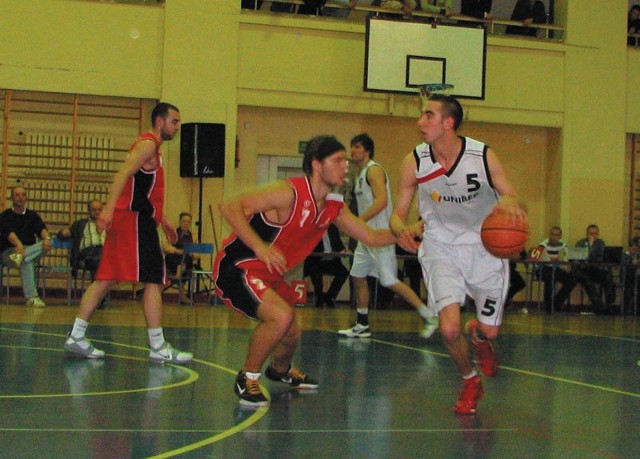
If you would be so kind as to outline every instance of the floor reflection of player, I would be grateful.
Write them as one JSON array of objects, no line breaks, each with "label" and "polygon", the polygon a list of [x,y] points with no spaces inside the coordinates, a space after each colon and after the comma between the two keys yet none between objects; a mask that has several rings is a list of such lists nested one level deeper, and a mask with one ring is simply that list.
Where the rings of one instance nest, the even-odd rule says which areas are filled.
[{"label": "floor reflection of player", "polygon": [[166,391],[163,387],[176,381],[181,375],[182,370],[172,365],[150,365],[148,369],[147,387],[149,390],[136,395],[140,400],[142,407],[139,411],[140,415],[140,429],[133,437],[131,444],[131,457],[146,457],[158,453],[158,434],[160,422],[168,417],[168,413],[163,414],[162,406],[161,402]]},{"label": "floor reflection of player", "polygon": [[484,427],[482,421],[479,416],[456,416],[456,420],[462,429],[462,436],[463,442],[461,443],[464,447],[464,451],[460,452],[459,456],[464,457],[488,457],[492,449],[494,438],[494,429]]},{"label": "floor reflection of player", "polygon": [[68,428],[76,428],[86,433],[89,441],[83,444],[75,454],[69,449],[74,446],[65,446],[65,454],[69,457],[130,457],[130,446],[126,436],[120,435],[114,436],[104,432],[113,426],[109,425],[118,416],[111,416],[106,406],[112,407],[115,405],[105,405],[103,397],[97,397],[89,394],[105,391],[105,378],[107,371],[104,360],[94,360],[66,359],[64,363],[63,370],[69,385],[69,393],[74,394],[71,398],[71,412],[65,417],[73,422]]}]

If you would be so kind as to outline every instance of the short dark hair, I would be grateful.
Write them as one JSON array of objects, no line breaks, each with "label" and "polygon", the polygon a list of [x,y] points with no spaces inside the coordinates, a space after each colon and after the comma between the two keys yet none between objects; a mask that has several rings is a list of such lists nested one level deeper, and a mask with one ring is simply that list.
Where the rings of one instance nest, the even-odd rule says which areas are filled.
[{"label": "short dark hair", "polygon": [[26,187],[25,187],[22,185],[17,185],[13,187],[12,187],[10,191],[10,196],[12,197],[15,191],[16,190],[20,188],[24,189],[26,193]]},{"label": "short dark hair", "polygon": [[454,130],[458,131],[457,130],[461,124],[463,120],[464,114],[463,109],[461,105],[455,97],[444,94],[432,94],[428,100],[440,102],[443,107],[443,111],[445,115],[454,118]]},{"label": "short dark hair", "polygon": [[159,117],[166,118],[166,117],[171,109],[179,113],[179,109],[175,106],[169,103],[161,102],[156,105],[152,111],[151,116],[151,125],[155,127],[155,120]]},{"label": "short dark hair", "polygon": [[96,202],[100,203],[100,205],[103,205],[102,201],[94,198],[89,201],[88,201],[87,205],[87,209],[90,213],[92,204]]},{"label": "short dark hair", "polygon": [[335,136],[321,135],[313,138],[306,144],[303,161],[303,169],[306,175],[310,176],[312,172],[312,160],[322,161],[329,156],[339,151],[346,150],[343,144],[338,141]]},{"label": "short dark hair", "polygon": [[373,139],[366,133],[362,133],[353,137],[351,141],[351,146],[360,143],[364,148],[364,149],[370,153],[369,157],[372,159],[375,153],[375,148]]},{"label": "short dark hair", "polygon": [[179,215],[179,221],[182,220],[183,217],[187,216],[191,218],[192,218],[192,217],[191,213],[187,212],[181,212]]},{"label": "short dark hair", "polygon": [[630,12],[636,10],[634,11],[639,11],[640,13],[640,6],[639,4],[635,4],[630,8]]}]

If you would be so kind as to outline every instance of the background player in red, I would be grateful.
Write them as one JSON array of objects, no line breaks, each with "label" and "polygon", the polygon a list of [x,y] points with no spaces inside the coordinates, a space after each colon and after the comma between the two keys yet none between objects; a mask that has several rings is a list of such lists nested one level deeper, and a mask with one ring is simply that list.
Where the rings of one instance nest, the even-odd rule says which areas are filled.
[{"label": "background player in red", "polygon": [[166,281],[166,270],[157,227],[161,225],[169,241],[174,242],[178,239],[176,230],[163,215],[164,205],[164,173],[160,148],[163,141],[173,139],[180,129],[180,116],[178,108],[168,103],[159,103],[153,110],[151,115],[152,129],[135,140],[126,159],[116,174],[104,209],[97,221],[99,231],[108,230],[107,235],[95,281],[87,289],[82,298],[72,330],[64,345],[66,351],[75,355],[88,358],[104,358],[105,352],[95,348],[85,336],[86,328],[93,313],[110,288],[117,282],[142,282],[144,286],[143,306],[148,329],[150,348],[149,360],[159,362],[187,363],[193,359],[192,354],[174,349],[164,338],[162,326],[162,289]]},{"label": "background player in red", "polygon": [[[421,114],[417,123],[424,141],[405,157],[401,167],[396,205],[390,221],[391,232],[407,245],[413,243],[423,268],[429,299],[429,306],[439,311],[441,331],[444,343],[463,377],[463,388],[454,409],[457,414],[476,414],[477,401],[483,396],[482,383],[470,359],[468,344],[461,331],[460,307],[468,294],[476,301],[478,318],[468,322],[466,328],[469,332],[479,360],[479,368],[487,376],[494,376],[497,371],[497,360],[491,340],[496,339],[501,323],[503,309],[509,284],[507,260],[497,258],[488,253],[481,241],[480,230],[484,219],[493,211],[504,212],[516,220],[526,221],[526,214],[495,153],[486,145],[473,139],[456,135],[463,118],[463,109],[457,100],[450,96],[435,94],[423,99]],[[413,227],[406,227],[405,223],[416,189],[418,193],[419,212],[424,222],[424,233],[417,233]],[[422,243],[414,242],[415,237],[422,238]]]},{"label": "background player in red", "polygon": [[333,221],[344,234],[375,247],[394,243],[395,239],[388,230],[373,230],[350,212],[343,202],[342,196],[331,192],[334,188],[343,184],[348,171],[345,147],[332,136],[318,136],[309,141],[303,158],[303,169],[306,175],[272,183],[223,202],[220,206],[221,213],[234,231],[225,241],[223,250],[217,256],[214,268],[214,277],[219,295],[227,305],[252,318],[259,320],[250,340],[248,353],[242,370],[238,373],[234,388],[241,404],[249,406],[264,406],[269,402],[260,389],[259,380],[264,363],[271,355],[271,362],[264,373],[269,379],[284,382],[298,389],[316,389],[319,383],[292,366],[292,361],[301,332],[296,323],[294,306],[298,293],[284,280],[284,273],[302,262],[310,254]]}]

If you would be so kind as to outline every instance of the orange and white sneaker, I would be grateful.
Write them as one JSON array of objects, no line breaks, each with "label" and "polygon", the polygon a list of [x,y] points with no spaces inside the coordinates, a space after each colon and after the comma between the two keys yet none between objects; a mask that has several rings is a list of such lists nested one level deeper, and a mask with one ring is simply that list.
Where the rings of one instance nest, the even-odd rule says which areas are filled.
[{"label": "orange and white sneaker", "polygon": [[465,415],[473,415],[477,413],[477,404],[484,394],[481,379],[477,374],[471,378],[467,379],[463,379],[463,385],[458,400],[454,406],[454,410],[456,414]]},{"label": "orange and white sneaker", "polygon": [[484,339],[480,339],[477,335],[477,330],[479,322],[476,318],[467,322],[465,326],[466,331],[471,334],[471,341],[475,349],[479,368],[484,375],[488,377],[494,377],[498,372],[498,361],[496,351],[491,341]]}]

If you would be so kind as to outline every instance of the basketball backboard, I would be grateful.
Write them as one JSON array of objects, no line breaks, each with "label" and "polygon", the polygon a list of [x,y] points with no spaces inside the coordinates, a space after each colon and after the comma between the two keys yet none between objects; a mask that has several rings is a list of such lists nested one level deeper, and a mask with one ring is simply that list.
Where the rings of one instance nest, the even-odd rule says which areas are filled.
[{"label": "basketball backboard", "polygon": [[426,83],[452,84],[455,88],[450,95],[462,98],[484,99],[486,50],[486,29],[482,28],[442,25],[435,27],[428,23],[369,17],[367,24],[364,78],[364,91],[416,94],[417,88]]}]

